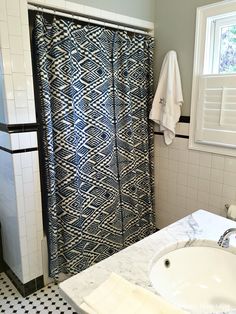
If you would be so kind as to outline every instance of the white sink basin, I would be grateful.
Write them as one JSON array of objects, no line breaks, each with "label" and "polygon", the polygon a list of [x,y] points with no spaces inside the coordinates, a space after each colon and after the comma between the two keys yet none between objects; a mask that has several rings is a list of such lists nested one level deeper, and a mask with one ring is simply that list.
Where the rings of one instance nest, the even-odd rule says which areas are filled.
[{"label": "white sink basin", "polygon": [[154,258],[151,264],[150,275],[151,282],[156,292],[168,301],[183,309],[196,313],[212,313],[229,312],[236,309],[236,255],[221,249],[210,247],[188,247],[177,249],[162,256]]}]

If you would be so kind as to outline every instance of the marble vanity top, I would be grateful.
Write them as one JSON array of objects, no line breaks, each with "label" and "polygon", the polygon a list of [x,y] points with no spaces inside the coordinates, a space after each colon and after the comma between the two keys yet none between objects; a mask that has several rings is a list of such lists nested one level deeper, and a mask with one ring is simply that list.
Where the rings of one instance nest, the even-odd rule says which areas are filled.
[{"label": "marble vanity top", "polygon": [[[80,309],[80,305],[83,301],[83,298],[88,295],[109,277],[112,271],[133,283],[139,285],[154,292],[149,280],[149,271],[150,263],[153,257],[160,252],[162,253],[174,250],[174,249],[189,246],[213,246],[218,247],[217,242],[219,238],[227,228],[236,228],[236,222],[227,219],[213,214],[203,210],[198,210],[192,214],[172,224],[158,232],[146,238],[93,266],[63,282],[59,285],[60,293],[74,308],[79,313],[83,313]],[[236,239],[232,238],[230,248],[228,250],[236,253]]]}]

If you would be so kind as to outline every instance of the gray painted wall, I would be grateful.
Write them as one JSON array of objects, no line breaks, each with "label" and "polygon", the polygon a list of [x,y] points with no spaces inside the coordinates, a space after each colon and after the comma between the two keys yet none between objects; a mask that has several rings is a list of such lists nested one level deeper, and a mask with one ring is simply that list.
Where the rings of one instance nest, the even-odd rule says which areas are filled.
[{"label": "gray painted wall", "polygon": [[217,2],[217,0],[156,0],[157,7],[156,24],[156,54],[155,58],[156,62],[155,71],[156,80],[158,78],[162,62],[165,55],[169,50],[176,50],[178,55],[179,63],[182,79],[184,98],[184,104],[182,110],[182,115],[190,115],[191,96],[193,63],[194,51],[195,29],[195,25],[196,9],[197,7]]},{"label": "gray painted wall", "polygon": [[85,5],[90,6],[101,9],[111,11],[116,13],[125,15],[150,21],[154,22],[155,18],[155,12],[156,0],[101,0],[70,0],[70,1]]}]

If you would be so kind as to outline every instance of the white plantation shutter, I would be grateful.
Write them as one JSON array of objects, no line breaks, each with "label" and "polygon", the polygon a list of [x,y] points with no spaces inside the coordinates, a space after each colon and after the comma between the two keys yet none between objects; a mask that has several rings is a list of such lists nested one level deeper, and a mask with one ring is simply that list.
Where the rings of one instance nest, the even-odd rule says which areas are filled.
[{"label": "white plantation shutter", "polygon": [[236,148],[236,75],[204,75],[200,77],[199,84],[199,94],[197,108],[196,130],[195,137],[195,141],[200,144],[204,144],[234,148]]}]

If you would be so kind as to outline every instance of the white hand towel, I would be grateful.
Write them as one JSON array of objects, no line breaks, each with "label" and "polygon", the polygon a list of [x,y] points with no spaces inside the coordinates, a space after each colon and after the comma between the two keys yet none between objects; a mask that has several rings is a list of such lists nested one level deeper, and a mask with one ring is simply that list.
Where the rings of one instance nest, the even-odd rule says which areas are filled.
[{"label": "white hand towel", "polygon": [[175,131],[176,125],[179,120],[181,113],[181,106],[183,102],[182,88],[181,83],[180,73],[177,59],[177,55],[175,51],[170,51],[166,55],[162,65],[159,81],[149,118],[160,125],[160,131],[164,131],[164,138],[167,145],[171,144],[175,136]]},{"label": "white hand towel", "polygon": [[164,301],[163,299],[141,287],[138,286],[131,283],[119,276],[113,273],[107,280],[96,289],[88,296],[84,298],[84,303],[81,304],[80,307],[85,313],[92,314],[162,314],[184,314],[185,312],[181,310],[177,309],[173,306]]}]

